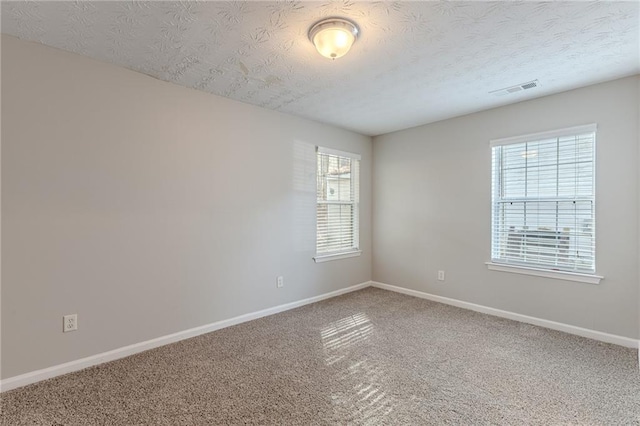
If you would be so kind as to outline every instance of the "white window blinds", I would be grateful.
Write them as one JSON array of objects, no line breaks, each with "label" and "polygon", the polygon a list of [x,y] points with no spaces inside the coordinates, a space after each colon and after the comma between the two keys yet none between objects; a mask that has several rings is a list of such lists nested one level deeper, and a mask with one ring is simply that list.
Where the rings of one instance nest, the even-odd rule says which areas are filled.
[{"label": "white window blinds", "polygon": [[326,255],[351,252],[357,250],[359,245],[359,155],[318,147],[317,152],[317,245],[316,249],[317,255]]},{"label": "white window blinds", "polygon": [[595,273],[595,149],[596,125],[590,125],[539,134],[492,141],[492,262],[529,266],[546,269],[588,273]]}]

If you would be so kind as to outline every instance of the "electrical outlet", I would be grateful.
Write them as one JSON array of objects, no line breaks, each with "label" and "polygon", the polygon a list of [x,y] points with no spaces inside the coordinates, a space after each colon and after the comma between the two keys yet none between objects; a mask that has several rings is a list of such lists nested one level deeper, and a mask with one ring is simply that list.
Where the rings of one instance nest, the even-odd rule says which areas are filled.
[{"label": "electrical outlet", "polygon": [[67,315],[63,316],[63,332],[67,332],[74,331],[78,329],[78,325],[77,314],[70,314],[72,315]]},{"label": "electrical outlet", "polygon": [[284,280],[283,276],[278,276],[277,279],[277,288],[282,288],[284,285]]},{"label": "electrical outlet", "polygon": [[445,271],[441,270],[439,270],[438,273],[438,281],[445,281]]}]

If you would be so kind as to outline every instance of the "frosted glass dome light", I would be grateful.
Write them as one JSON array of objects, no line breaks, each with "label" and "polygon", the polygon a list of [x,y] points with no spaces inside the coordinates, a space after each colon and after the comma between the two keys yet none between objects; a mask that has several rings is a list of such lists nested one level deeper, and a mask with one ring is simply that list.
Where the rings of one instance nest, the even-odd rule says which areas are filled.
[{"label": "frosted glass dome light", "polygon": [[356,24],[348,20],[340,18],[329,18],[318,22],[311,27],[308,36],[320,54],[325,57],[331,59],[335,59],[344,56],[350,49],[357,38],[359,33],[359,29]]}]

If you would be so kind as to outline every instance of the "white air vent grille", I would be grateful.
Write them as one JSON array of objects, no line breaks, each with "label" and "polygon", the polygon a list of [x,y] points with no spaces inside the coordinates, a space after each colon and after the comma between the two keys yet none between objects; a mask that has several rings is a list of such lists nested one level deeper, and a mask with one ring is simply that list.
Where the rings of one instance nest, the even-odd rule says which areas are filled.
[{"label": "white air vent grille", "polygon": [[509,94],[516,93],[521,91],[530,89],[535,88],[539,86],[538,80],[535,80],[528,82],[517,85],[489,92],[491,94],[498,96],[503,96]]}]

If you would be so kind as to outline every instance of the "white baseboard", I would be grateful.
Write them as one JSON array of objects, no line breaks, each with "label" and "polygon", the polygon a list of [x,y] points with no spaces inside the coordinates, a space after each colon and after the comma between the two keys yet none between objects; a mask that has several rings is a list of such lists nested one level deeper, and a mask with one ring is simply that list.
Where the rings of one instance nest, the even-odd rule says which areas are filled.
[{"label": "white baseboard", "polygon": [[462,301],[454,299],[435,295],[419,291],[377,282],[372,282],[371,286],[433,301],[483,313],[539,326],[580,336],[604,342],[631,348],[639,348],[639,341],[635,339],[579,327],[511,312]]},{"label": "white baseboard", "polygon": [[3,392],[107,362],[112,361],[155,348],[238,324],[278,313],[358,290],[371,286],[433,301],[479,312],[569,333],[605,342],[632,348],[638,348],[640,357],[640,345],[638,340],[533,317],[528,316],[427,293],[382,283],[370,281],[313,297],[238,316],[127,346],[62,364],[42,369],[5,379],[0,381],[0,392]]},{"label": "white baseboard", "polygon": [[285,311],[365,288],[370,286],[372,282],[366,282],[306,299],[305,299],[246,314],[156,338],[62,364],[34,371],[9,378],[0,381],[0,393],[65,374],[77,371],[93,366],[125,357],[148,350],[224,328]]}]

